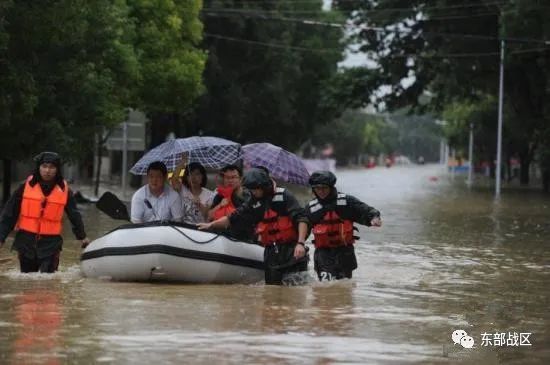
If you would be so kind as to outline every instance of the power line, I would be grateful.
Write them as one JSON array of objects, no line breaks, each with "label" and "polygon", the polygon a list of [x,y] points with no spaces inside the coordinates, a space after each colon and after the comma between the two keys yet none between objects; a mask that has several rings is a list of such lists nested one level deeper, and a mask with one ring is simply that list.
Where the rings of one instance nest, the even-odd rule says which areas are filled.
[{"label": "power line", "polygon": [[343,23],[333,23],[320,21],[312,19],[291,18],[285,17],[273,17],[262,15],[254,16],[250,16],[255,14],[245,14],[237,13],[225,14],[221,14],[212,11],[208,11],[203,13],[203,15],[213,17],[224,17],[247,16],[256,19],[268,20],[281,21],[294,22],[309,25],[316,25],[328,27],[340,28],[344,28],[346,25]]},{"label": "power line", "polygon": [[[413,58],[417,57],[424,58],[469,58],[484,57],[499,56],[500,52],[496,51],[494,52],[465,53],[435,54],[431,55],[427,54],[422,55],[410,54],[391,56],[393,57],[402,58]],[[539,53],[550,51],[550,48],[542,48],[534,48],[519,50],[511,51],[508,53],[513,54]]]},{"label": "power line", "polygon": [[[508,42],[527,43],[538,43],[548,45],[550,45],[550,40],[528,38],[491,36],[471,34],[434,32],[422,32],[421,35],[438,36],[453,38],[457,38],[481,40],[492,40],[497,41],[504,40]],[[252,16],[252,18],[264,20],[282,21],[293,22],[308,25],[314,25],[338,28],[346,28],[349,24],[325,22],[311,19],[280,17],[256,16]],[[410,31],[407,30],[391,29],[380,27],[360,26],[361,30],[371,30],[377,32],[409,35]],[[203,15],[214,17],[230,17],[236,15],[241,15],[250,16],[250,14],[227,14],[203,13]]]},{"label": "power line", "polygon": [[[503,1],[491,1],[493,2],[482,3],[475,3],[455,5],[445,6],[430,6],[422,7],[415,9],[411,7],[405,8],[383,8],[365,9],[363,10],[376,11],[405,11],[430,10],[434,10],[459,9],[474,8],[483,7],[503,5],[509,4],[509,2]],[[312,4],[312,1],[288,0],[242,0],[238,3],[247,4],[267,4],[271,5],[286,4]],[[357,5],[367,5],[367,2],[364,0],[346,0],[346,2],[351,2],[360,3]]]},{"label": "power line", "polygon": [[[284,10],[283,9],[277,10],[252,9],[226,8],[205,8],[201,11],[208,12],[233,13],[237,14],[256,15],[260,16],[264,15],[271,16],[269,15],[288,14],[323,14],[323,11],[319,10],[306,11]],[[492,15],[498,15],[498,12],[483,12],[485,13],[463,14],[435,15],[433,16],[428,15],[426,19],[422,21],[442,20],[461,19],[476,17],[480,17]],[[420,14],[416,11],[416,15]]]},{"label": "power line", "polygon": [[429,16],[425,19],[418,20],[421,21],[431,21],[442,20],[463,19],[475,17],[477,17],[494,16],[499,14],[495,12],[487,12],[485,13],[466,14],[460,15],[436,16]]},{"label": "power line", "polygon": [[365,9],[361,9],[367,11],[409,11],[413,10],[414,11],[437,10],[460,9],[472,8],[493,6],[506,5],[510,2],[496,1],[493,2],[483,3],[474,3],[457,5],[445,6],[431,6],[419,7],[415,10],[413,7],[403,8],[383,8]]},{"label": "power line", "polygon": [[500,52],[480,52],[478,53],[460,53],[438,54],[413,54],[393,55],[392,58],[421,58],[425,59],[446,58],[470,58],[487,57],[498,56]]},{"label": "power line", "polygon": [[[326,12],[321,9],[315,10],[297,10],[291,9],[287,10],[283,9],[273,9],[273,10],[257,8],[230,8],[216,7],[214,8],[203,8],[202,11],[210,11],[225,12],[232,13],[230,12],[241,13],[256,13],[277,14],[281,13],[294,14],[321,14],[325,13],[326,14],[331,12]],[[339,11],[332,11],[335,12]]]},{"label": "power line", "polygon": [[509,53],[513,54],[517,54],[534,53],[540,53],[548,51],[550,51],[550,48],[542,48],[538,47],[540,48],[534,48],[519,50],[512,51]]},{"label": "power line", "polygon": [[[205,37],[230,41],[255,45],[265,47],[290,50],[309,52],[332,53],[343,53],[343,49],[329,48],[312,48],[296,46],[293,46],[282,43],[265,42],[227,36],[218,34],[204,33]],[[484,57],[499,56],[499,52],[473,52],[471,53],[460,53],[438,54],[403,54],[391,55],[392,58],[422,58],[426,59],[443,58],[471,58]],[[509,52],[512,54],[542,52],[550,50],[550,48],[539,48],[535,48],[513,51]]]},{"label": "power line", "polygon": [[312,48],[296,46],[293,46],[281,43],[265,42],[244,39],[240,38],[230,37],[218,34],[204,33],[204,37],[226,40],[235,42],[246,43],[261,46],[275,48],[292,50],[301,51],[313,52],[328,53],[343,53],[343,49],[319,48]]},{"label": "power line", "polygon": [[[424,11],[453,10],[483,8],[486,9],[490,6],[509,5],[509,2],[498,1],[483,3],[475,3],[446,6],[428,6],[415,8],[411,7],[405,8],[382,8],[358,9],[367,13],[390,12],[414,12],[418,13]],[[202,11],[230,12],[243,13],[249,12],[254,14],[260,12],[270,14],[268,13],[278,14],[282,13],[291,14],[315,14],[324,13],[325,11],[321,9],[315,10],[286,9],[273,9],[273,10],[258,8],[235,8],[213,7],[202,8]],[[498,14],[497,12],[486,12],[482,14],[434,14],[428,19],[433,20],[458,19],[467,18],[473,16],[483,16],[487,15]],[[267,3],[271,5],[286,4],[284,3],[295,4],[312,4],[308,1],[284,0],[275,0],[271,1],[263,0],[245,0],[239,2],[242,4],[263,4]],[[549,7],[536,4],[536,8],[540,9]],[[331,9],[332,12],[340,12],[340,9]],[[356,1],[360,3],[364,0],[346,0],[349,1]]]}]

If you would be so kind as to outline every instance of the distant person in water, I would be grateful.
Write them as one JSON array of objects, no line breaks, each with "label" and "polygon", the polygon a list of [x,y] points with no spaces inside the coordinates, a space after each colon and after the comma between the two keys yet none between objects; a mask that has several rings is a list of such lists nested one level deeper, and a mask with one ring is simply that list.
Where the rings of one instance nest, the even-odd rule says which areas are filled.
[{"label": "distant person in water", "polygon": [[147,169],[147,184],[135,192],[132,198],[131,205],[131,221],[134,223],[143,223],[155,221],[172,221],[181,222],[183,214],[182,200],[178,193],[171,188],[167,182],[167,167],[162,161],[155,161],[150,164]]},{"label": "distant person in water", "polygon": [[16,227],[17,232],[11,249],[17,250],[21,272],[35,272],[54,273],[58,268],[63,242],[61,234],[63,226],[62,215],[66,213],[72,225],[73,232],[77,239],[81,241],[82,248],[86,247],[90,242],[86,235],[81,215],[78,210],[73,194],[67,182],[62,177],[60,156],[54,152],[42,152],[34,158],[36,165],[34,172],[19,187],[10,198],[4,208],[0,221],[0,246],[4,245],[7,235]]}]

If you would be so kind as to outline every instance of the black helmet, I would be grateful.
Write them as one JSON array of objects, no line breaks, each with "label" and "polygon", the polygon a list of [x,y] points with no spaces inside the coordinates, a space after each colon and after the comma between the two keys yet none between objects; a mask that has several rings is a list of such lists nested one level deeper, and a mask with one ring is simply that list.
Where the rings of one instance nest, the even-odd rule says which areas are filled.
[{"label": "black helmet", "polygon": [[252,168],[244,173],[242,184],[245,188],[252,189],[262,188],[266,189],[271,188],[273,184],[267,173],[263,170],[258,168]]},{"label": "black helmet", "polygon": [[337,178],[336,177],[332,172],[328,171],[317,171],[319,172],[315,172],[310,176],[309,180],[309,184],[312,188],[314,187],[323,186],[334,187],[336,183]]},{"label": "black helmet", "polygon": [[39,166],[44,163],[51,163],[57,167],[58,168],[60,168],[61,164],[61,159],[59,155],[55,152],[51,152],[45,151],[46,152],[42,152],[34,157],[33,159],[37,164]]}]

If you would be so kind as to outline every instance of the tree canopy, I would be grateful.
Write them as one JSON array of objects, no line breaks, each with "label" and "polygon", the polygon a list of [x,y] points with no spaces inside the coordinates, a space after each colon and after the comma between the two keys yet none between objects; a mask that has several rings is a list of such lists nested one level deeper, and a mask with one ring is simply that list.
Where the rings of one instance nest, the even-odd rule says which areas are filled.
[{"label": "tree canopy", "polygon": [[343,20],[338,13],[322,11],[322,1],[317,0],[274,2],[254,2],[205,0],[203,14],[205,30],[204,45],[209,55],[204,76],[204,80],[207,91],[199,101],[196,112],[192,117],[192,133],[201,132],[229,137],[243,143],[269,140],[273,143],[289,148],[295,148],[308,139],[313,129],[328,122],[332,117],[323,104],[323,96],[337,72],[337,64],[342,58],[344,47],[342,29],[314,25],[288,19],[295,14],[307,14],[308,19],[327,21]]},{"label": "tree canopy", "polygon": [[54,149],[65,155],[67,159],[76,159],[92,149],[95,134],[124,120],[129,107],[138,106],[146,112],[158,110],[183,110],[202,92],[201,76],[206,55],[197,48],[202,30],[198,15],[200,1],[100,0],[95,1],[77,0],[48,0],[42,1],[20,0],[1,3],[0,9],[0,123],[3,132],[0,138],[0,153],[5,158],[18,159],[26,157],[42,149]]},{"label": "tree canopy", "polygon": [[[528,169],[537,149],[545,148],[544,132],[548,127],[549,73],[550,47],[541,40],[550,39],[550,29],[547,21],[550,10],[542,1],[524,0],[481,1],[419,0],[393,0],[365,1],[337,0],[335,5],[347,13],[357,30],[356,41],[361,45],[360,50],[375,63],[375,67],[348,71],[368,75],[358,79],[355,89],[378,90],[382,87],[389,88],[390,92],[374,94],[389,110],[413,104],[416,111],[430,110],[440,113],[461,104],[475,115],[476,130],[480,132],[478,140],[480,147],[493,144],[496,117],[496,108],[487,107],[487,100],[498,101],[500,40],[506,39],[504,93],[505,101],[504,146],[506,155],[519,154],[522,164],[522,182],[527,183],[529,179]],[[463,126],[457,125],[447,131],[464,134]],[[420,98],[428,95],[429,103],[420,103]],[[371,99],[363,97],[359,102],[370,103]],[[457,135],[450,134],[451,141],[458,141]],[[487,158],[492,162],[494,153]],[[471,122],[460,120],[462,124]]]}]

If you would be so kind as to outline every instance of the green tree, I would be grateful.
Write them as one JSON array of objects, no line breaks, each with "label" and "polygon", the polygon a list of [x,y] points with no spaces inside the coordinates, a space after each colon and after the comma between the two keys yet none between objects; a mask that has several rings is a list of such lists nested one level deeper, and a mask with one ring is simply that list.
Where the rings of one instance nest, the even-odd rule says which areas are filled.
[{"label": "green tree", "polygon": [[[381,86],[391,87],[391,92],[379,97],[391,110],[406,105],[415,105],[416,110],[430,109],[438,113],[442,112],[449,103],[480,103],[489,95],[496,97],[498,93],[499,45],[498,37],[541,39],[550,37],[547,21],[550,11],[542,2],[526,0],[493,2],[489,1],[470,1],[388,0],[359,2],[348,0],[337,0],[336,5],[348,13],[356,25],[364,26],[364,30],[358,34],[357,40],[361,42],[363,50],[377,63],[378,67],[370,72],[370,77],[361,79],[358,89],[378,90]],[[550,54],[543,44],[510,41],[507,48],[505,82],[505,95],[506,107],[504,144],[510,151],[518,152],[522,164],[521,181],[526,184],[529,180],[529,165],[540,142],[539,135],[546,122],[545,105],[549,95],[547,65]],[[485,132],[493,128],[496,119],[485,119],[477,126]],[[430,94],[430,103],[426,106],[419,102],[419,96]],[[403,79],[410,79],[413,83],[404,83]]]},{"label": "green tree", "polygon": [[[131,88],[135,88],[137,69],[131,42],[131,24],[126,16],[127,10],[123,1],[107,1],[61,0],[57,1],[18,1],[3,9],[3,28],[7,35],[1,59],[2,84],[0,92],[2,134],[0,138],[0,152],[4,159],[4,171],[9,171],[9,161],[23,159],[43,149],[51,149],[61,152],[67,160],[80,158],[92,148],[95,134],[102,126],[115,124],[124,118],[126,105],[130,102]],[[4,200],[9,192],[9,178],[4,180]]]},{"label": "green tree", "polygon": [[400,154],[407,156],[416,161],[420,156],[426,161],[430,161],[434,162],[439,160],[439,151],[442,132],[440,127],[436,123],[432,115],[408,115],[405,109],[404,110],[391,114],[390,119],[394,123],[398,138],[394,145],[394,150]]},{"label": "green tree", "polygon": [[185,112],[203,91],[201,76],[206,58],[206,54],[197,48],[202,38],[202,25],[198,17],[202,0],[127,0],[130,11],[129,15],[135,26],[135,50],[138,58],[140,70],[140,87],[138,91],[140,108],[151,114],[158,113],[166,113]]},{"label": "green tree", "polygon": [[421,156],[427,161],[436,161],[439,157],[440,136],[442,132],[431,116],[413,116],[407,115],[407,111],[404,109],[392,114],[376,115],[366,113],[360,110],[347,110],[338,118],[316,129],[311,142],[315,145],[333,144],[335,155],[339,162],[344,164],[354,160],[357,156],[365,154],[374,155],[398,153],[415,159]]},{"label": "green tree", "polygon": [[351,161],[356,160],[356,157],[364,153],[367,140],[365,137],[365,126],[367,122],[367,115],[359,111],[350,110],[343,113],[341,117],[334,120],[324,125],[317,127],[312,137],[313,144],[318,146],[328,144],[334,145],[334,154],[340,164],[347,164]]},{"label": "green tree", "polygon": [[444,132],[449,144],[461,150],[461,155],[465,155],[469,141],[469,136],[470,122],[474,127],[474,132],[476,143],[474,147],[474,154],[477,159],[490,161],[496,148],[496,141],[494,137],[496,133],[496,128],[489,128],[496,117],[497,110],[495,99],[489,95],[486,99],[474,102],[456,102],[446,105],[442,113],[442,117],[447,123],[444,127]]},{"label": "green tree", "polygon": [[[0,154],[4,159],[4,172],[9,171],[9,159],[25,159],[40,150],[51,149],[58,151],[67,159],[78,159],[92,152],[96,135],[118,124],[125,119],[128,107],[139,107],[149,113],[170,113],[188,108],[201,91],[201,78],[205,57],[204,53],[194,46],[201,40],[201,26],[198,16],[200,0],[193,1],[57,0],[32,1],[22,0],[15,2],[1,2],[0,7],[0,124],[3,133],[0,137]],[[9,192],[9,179],[4,178],[4,200]]]},{"label": "green tree", "polygon": [[321,11],[321,0],[273,2],[210,1],[205,1],[204,17],[205,31],[205,43],[209,56],[204,76],[207,93],[201,98],[197,108],[195,124],[190,124],[188,132],[221,135],[244,143],[265,140],[289,148],[296,147],[309,138],[313,129],[333,118],[323,106],[323,91],[337,71],[337,63],[343,58],[342,29],[310,25],[293,21],[285,21],[280,18],[294,16],[298,12],[304,12],[307,18],[328,21],[338,20],[338,14]]}]

